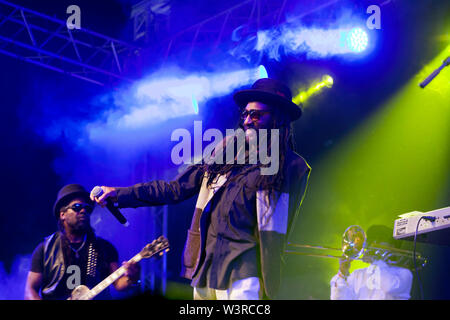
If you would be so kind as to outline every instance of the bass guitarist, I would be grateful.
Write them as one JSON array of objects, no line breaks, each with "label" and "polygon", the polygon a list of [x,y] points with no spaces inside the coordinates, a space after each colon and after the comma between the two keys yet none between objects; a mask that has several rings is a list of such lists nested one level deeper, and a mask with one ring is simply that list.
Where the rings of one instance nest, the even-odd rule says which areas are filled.
[{"label": "bass guitarist", "polygon": [[[25,300],[63,300],[70,297],[73,289],[80,285],[85,285],[90,288],[94,286],[119,268],[117,249],[111,243],[95,235],[95,233],[90,224],[90,215],[94,208],[94,204],[90,199],[89,194],[82,185],[70,184],[62,188],[59,192],[53,210],[58,223],[59,230],[48,237],[36,247],[32,256],[31,269],[28,274],[25,290]],[[137,284],[140,277],[140,267],[138,263],[123,262],[126,269],[125,274],[114,282],[115,290],[124,291]],[[110,290],[105,290],[95,298],[101,300],[111,299]]]}]

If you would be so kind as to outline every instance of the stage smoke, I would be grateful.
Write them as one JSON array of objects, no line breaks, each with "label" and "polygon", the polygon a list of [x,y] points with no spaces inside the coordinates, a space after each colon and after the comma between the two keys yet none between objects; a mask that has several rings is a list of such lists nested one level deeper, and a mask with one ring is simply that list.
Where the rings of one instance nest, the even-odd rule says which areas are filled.
[{"label": "stage smoke", "polygon": [[31,254],[26,256],[17,256],[12,264],[11,271],[8,273],[5,269],[2,262],[0,262],[0,300],[24,300],[24,291],[27,277],[28,273],[31,263]]},{"label": "stage smoke", "polygon": [[243,40],[234,38],[234,41],[239,42],[229,53],[237,59],[244,59],[251,63],[258,63],[264,57],[272,60],[281,61],[283,56],[298,56],[303,55],[308,59],[327,59],[334,56],[338,56],[343,57],[360,53],[366,49],[369,41],[367,32],[365,30],[365,23],[364,19],[352,17],[350,13],[346,12],[331,26],[320,25],[306,26],[298,19],[293,22],[287,22],[278,27],[257,31],[257,33],[250,36]]}]

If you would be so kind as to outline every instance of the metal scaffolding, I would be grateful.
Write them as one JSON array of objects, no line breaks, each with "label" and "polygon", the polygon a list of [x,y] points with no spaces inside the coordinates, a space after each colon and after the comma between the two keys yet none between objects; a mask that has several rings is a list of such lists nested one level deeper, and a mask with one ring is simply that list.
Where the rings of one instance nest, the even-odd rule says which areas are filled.
[{"label": "metal scaffolding", "polygon": [[[166,296],[168,276],[168,264],[167,253],[158,258],[150,259],[141,261],[141,290],[146,293],[150,293],[157,295]],[[143,218],[141,227],[143,231],[140,235],[142,243],[149,243],[163,234],[170,241],[168,221],[168,205],[162,205],[160,206],[151,206],[138,209],[143,213]],[[167,167],[159,165],[157,170],[154,169],[155,154],[147,153],[145,156],[134,164],[134,169],[131,173],[133,181],[149,181],[162,179],[168,181],[174,173]]]},{"label": "metal scaffolding", "polygon": [[[145,292],[150,292],[158,295],[165,296],[166,294],[168,273],[167,272],[167,256],[165,253],[160,259],[153,259],[141,264],[142,266],[142,289]],[[163,206],[144,208],[149,217],[150,218],[146,220],[150,222],[146,227],[147,234],[152,234],[152,239],[156,239],[162,235],[168,237],[168,205]]]},{"label": "metal scaffolding", "polygon": [[265,0],[246,0],[232,7],[197,24],[183,30],[174,35],[164,42],[163,55],[163,63],[166,62],[172,53],[187,50],[185,57],[185,62],[188,63],[194,50],[197,46],[209,52],[209,54],[214,54],[225,39],[230,39],[233,31],[242,27],[244,32],[258,31],[262,26],[277,26],[282,20],[286,4],[288,0],[275,1]]},{"label": "metal scaffolding", "polygon": [[[341,0],[315,0],[301,5],[301,9],[297,10],[299,5],[296,0],[246,0],[177,33],[168,37],[168,24],[163,28],[167,31],[160,33],[162,26],[170,22],[170,7],[166,0],[144,0],[133,6],[132,13],[134,38],[136,41],[144,39],[144,48],[124,42],[86,29],[74,30],[69,29],[66,22],[14,4],[4,0],[0,0],[0,53],[74,77],[100,85],[104,85],[124,81],[132,81],[142,70],[141,60],[150,61],[154,64],[163,64],[172,56],[176,56],[178,65],[188,64],[195,50],[200,50],[204,59],[218,52],[230,50],[236,42],[229,42],[237,33],[242,38],[250,34],[254,34],[262,28],[274,28],[286,21],[285,13],[294,9],[303,13],[299,16],[290,17],[290,20],[299,18],[337,3]],[[155,41],[149,41],[149,37],[157,37]],[[156,28],[151,36],[151,28]]]},{"label": "metal scaffolding", "polygon": [[135,56],[139,54],[140,49],[133,45],[100,34],[86,29],[74,30],[69,29],[66,22],[14,4],[4,0],[0,0],[0,53],[55,71],[100,85],[104,85],[117,81],[133,81],[127,77],[127,62],[132,61]]},{"label": "metal scaffolding", "polygon": [[140,41],[147,45],[158,41],[163,37],[167,36],[169,29],[171,8],[169,0],[144,0],[132,6],[131,17],[133,20],[133,31],[134,41]]},{"label": "metal scaffolding", "polygon": [[[282,0],[278,1],[268,0],[246,0],[225,10],[203,21],[185,29],[172,36],[162,43],[161,54],[163,58],[163,64],[175,53],[182,52],[183,56],[177,56],[177,64],[189,63],[195,49],[199,48],[204,56],[216,54],[219,51],[229,50],[241,40],[250,35],[255,35],[260,30],[279,27],[283,23],[291,23],[299,20],[318,11],[326,9],[333,5],[337,5],[341,0],[313,0],[301,3],[297,0]],[[287,18],[287,13],[291,14]]]}]

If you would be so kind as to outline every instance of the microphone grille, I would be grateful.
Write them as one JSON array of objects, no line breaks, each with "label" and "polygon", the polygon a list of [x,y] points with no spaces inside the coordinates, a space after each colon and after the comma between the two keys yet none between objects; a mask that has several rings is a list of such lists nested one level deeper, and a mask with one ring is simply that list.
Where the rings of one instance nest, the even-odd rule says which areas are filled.
[{"label": "microphone grille", "polygon": [[103,193],[103,191],[101,187],[97,186],[95,187],[94,187],[92,191],[91,190],[91,194],[95,197],[98,197],[102,195]]}]

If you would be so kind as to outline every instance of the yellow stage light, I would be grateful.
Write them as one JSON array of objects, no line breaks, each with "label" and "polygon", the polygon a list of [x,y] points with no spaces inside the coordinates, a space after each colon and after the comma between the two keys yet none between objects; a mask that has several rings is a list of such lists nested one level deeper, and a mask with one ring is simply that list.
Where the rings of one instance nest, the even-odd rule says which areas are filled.
[{"label": "yellow stage light", "polygon": [[310,88],[305,91],[302,91],[293,98],[293,102],[297,104],[304,103],[311,97],[318,94],[319,93],[325,88],[330,88],[333,86],[334,82],[333,78],[329,75],[324,75],[319,82],[315,82]]}]

